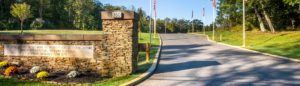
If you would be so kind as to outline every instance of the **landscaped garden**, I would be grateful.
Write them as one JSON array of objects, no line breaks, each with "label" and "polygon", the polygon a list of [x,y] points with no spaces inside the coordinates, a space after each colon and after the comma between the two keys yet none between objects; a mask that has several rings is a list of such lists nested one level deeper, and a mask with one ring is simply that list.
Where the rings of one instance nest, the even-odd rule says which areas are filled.
[{"label": "landscaped garden", "polygon": [[[299,47],[300,45],[299,43],[300,39],[299,35],[300,35],[299,31],[290,31],[271,33],[251,31],[247,32],[245,33],[247,33],[246,42],[246,48],[254,50],[268,53],[283,56],[287,56],[285,57],[291,58],[300,59],[300,51]],[[237,46],[241,46],[242,44],[242,32],[240,31],[223,31],[221,32],[216,32],[215,37],[215,41],[222,42],[228,44]],[[212,32],[210,31],[211,32],[206,32],[207,36],[208,34],[211,40],[212,38]],[[199,34],[203,34],[202,32]]]},{"label": "landscaped garden", "polygon": [[[139,57],[138,70],[134,73],[130,75],[122,77],[116,78],[106,78],[104,77],[98,78],[91,74],[79,71],[70,71],[67,73],[58,73],[49,71],[43,67],[39,66],[34,66],[30,69],[22,69],[22,65],[18,65],[18,64],[6,61],[0,61],[1,74],[0,77],[0,84],[6,86],[29,86],[54,85],[58,85],[52,83],[46,82],[48,81],[69,82],[67,83],[59,83],[57,84],[64,85],[77,84],[80,82],[84,82],[79,84],[87,85],[108,86],[116,86],[129,81],[137,77],[149,69],[152,64],[153,60],[154,57],[157,51],[159,44],[159,37],[153,39],[152,44],[153,47],[150,52],[151,58],[149,62],[145,62],[145,52],[139,52]],[[101,35],[101,31],[88,31],[66,30],[26,30],[25,29],[24,34],[96,34],[100,33]],[[145,33],[140,33],[139,43],[145,43],[149,42],[149,34]],[[0,33],[3,34],[17,34],[20,32],[16,30],[17,31],[1,31]],[[94,81],[92,80],[90,79],[94,79]]]}]

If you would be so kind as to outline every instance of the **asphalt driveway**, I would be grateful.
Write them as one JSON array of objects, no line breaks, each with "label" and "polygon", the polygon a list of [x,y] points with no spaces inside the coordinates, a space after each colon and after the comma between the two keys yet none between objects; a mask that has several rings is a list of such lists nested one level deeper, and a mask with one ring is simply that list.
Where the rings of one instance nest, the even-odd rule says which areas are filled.
[{"label": "asphalt driveway", "polygon": [[228,46],[218,44],[208,41],[205,36],[194,35],[190,34],[162,34],[163,45],[162,52],[159,65],[157,70],[152,76],[137,86],[242,86],[296,86],[300,86],[300,63],[264,55],[259,53],[256,53]]}]

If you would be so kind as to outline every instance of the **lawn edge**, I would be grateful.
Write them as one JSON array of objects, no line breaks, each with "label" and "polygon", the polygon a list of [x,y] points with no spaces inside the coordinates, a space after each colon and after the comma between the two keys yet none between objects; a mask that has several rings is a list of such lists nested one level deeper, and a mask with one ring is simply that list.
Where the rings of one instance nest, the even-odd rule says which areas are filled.
[{"label": "lawn edge", "polygon": [[140,83],[150,77],[155,71],[156,70],[159,63],[159,61],[161,53],[162,45],[163,43],[160,35],[159,34],[160,41],[159,39],[160,43],[158,50],[156,54],[152,65],[147,71],[136,78],[130,81],[120,85],[118,86],[134,86]]},{"label": "lawn edge", "polygon": [[248,51],[256,53],[258,53],[268,56],[279,58],[292,61],[296,62],[300,62],[300,60],[299,59],[295,59],[282,56],[278,55],[276,55],[268,53],[257,51],[246,48],[239,46],[232,45],[220,42],[218,42],[211,40],[208,36],[208,35],[193,33],[192,34],[205,36],[206,37],[208,41],[219,44],[227,46],[236,48]]}]

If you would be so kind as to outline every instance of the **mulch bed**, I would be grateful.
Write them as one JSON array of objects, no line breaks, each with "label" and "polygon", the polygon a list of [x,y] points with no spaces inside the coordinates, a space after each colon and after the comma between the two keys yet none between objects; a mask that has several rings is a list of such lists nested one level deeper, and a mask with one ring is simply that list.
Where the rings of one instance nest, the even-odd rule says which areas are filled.
[{"label": "mulch bed", "polygon": [[[98,74],[89,72],[85,72],[83,73],[81,72],[80,76],[79,76],[75,78],[70,78],[66,77],[67,73],[68,72],[49,72],[49,77],[45,78],[42,80],[36,79],[36,74],[33,74],[29,73],[29,69],[26,69],[18,68],[18,72],[12,75],[11,77],[19,80],[33,80],[44,81],[48,81],[62,83],[92,83],[94,82],[103,80],[109,78],[107,77],[103,77]],[[0,71],[1,75],[3,74],[5,70],[4,68],[0,68]]]}]

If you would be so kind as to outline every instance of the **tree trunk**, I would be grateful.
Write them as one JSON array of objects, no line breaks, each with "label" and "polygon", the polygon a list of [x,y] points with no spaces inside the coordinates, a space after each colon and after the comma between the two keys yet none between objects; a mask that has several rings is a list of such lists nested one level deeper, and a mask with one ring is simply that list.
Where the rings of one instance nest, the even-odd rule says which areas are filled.
[{"label": "tree trunk", "polygon": [[275,30],[272,23],[271,18],[270,20],[269,16],[265,10],[265,7],[262,0],[260,0],[260,4],[261,4],[263,10],[263,14],[265,18],[272,33],[276,32],[275,31]]},{"label": "tree trunk", "polygon": [[273,34],[275,31],[275,30],[272,23],[271,18],[270,20],[268,13],[267,15],[266,11],[263,11],[263,13],[267,22],[270,29]]},{"label": "tree trunk", "polygon": [[43,15],[43,0],[40,0],[40,4],[39,13],[39,17],[42,18],[43,18],[42,13]]},{"label": "tree trunk", "polygon": [[23,20],[21,20],[21,35],[23,35]]},{"label": "tree trunk", "polygon": [[292,18],[291,21],[292,26],[292,30],[295,30],[295,18]]},{"label": "tree trunk", "polygon": [[256,14],[258,19],[261,32],[265,32],[266,30],[264,25],[262,19],[261,15],[260,15],[256,6],[254,6],[255,14]]}]

